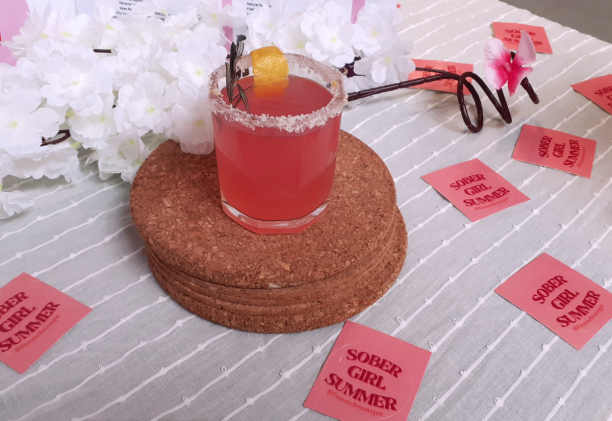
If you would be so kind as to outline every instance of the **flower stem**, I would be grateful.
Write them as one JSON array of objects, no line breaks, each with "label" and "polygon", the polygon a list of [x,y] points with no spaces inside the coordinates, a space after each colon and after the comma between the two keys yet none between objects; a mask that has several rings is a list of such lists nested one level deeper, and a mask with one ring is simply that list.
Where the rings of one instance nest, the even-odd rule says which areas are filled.
[{"label": "flower stem", "polygon": [[58,144],[71,137],[70,131],[67,129],[63,129],[65,130],[59,130],[58,135],[62,134],[62,136],[56,139],[52,140],[42,138],[42,141],[41,146],[44,146]]},{"label": "flower stem", "polygon": [[[490,100],[504,121],[509,124],[513,121],[504,94],[502,90],[497,90],[497,99],[489,88],[479,76],[472,72],[466,72],[460,75],[441,70],[425,68],[416,68],[417,71],[437,73],[437,75],[418,78],[402,82],[364,90],[348,94],[348,101],[352,101],[385,92],[412,87],[439,80],[453,80],[457,81],[457,97],[463,120],[469,130],[475,133],[480,132],[483,126],[484,117],[481,99],[472,83],[476,82],[481,88]],[[474,99],[477,112],[477,125],[473,124],[469,116],[465,100],[464,86],[470,93]],[[533,103],[538,104],[540,100],[526,77],[521,81],[521,85],[527,92]],[[473,81],[468,81],[469,77]]]}]

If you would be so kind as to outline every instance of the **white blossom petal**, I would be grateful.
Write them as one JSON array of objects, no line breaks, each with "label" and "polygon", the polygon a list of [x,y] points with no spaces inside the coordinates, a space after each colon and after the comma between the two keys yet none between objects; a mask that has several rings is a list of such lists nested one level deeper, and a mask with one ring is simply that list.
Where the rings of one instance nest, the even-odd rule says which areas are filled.
[{"label": "white blossom petal", "polygon": [[33,202],[30,200],[26,194],[20,191],[6,192],[0,191],[0,219],[6,219],[23,212],[32,206],[33,206]]}]

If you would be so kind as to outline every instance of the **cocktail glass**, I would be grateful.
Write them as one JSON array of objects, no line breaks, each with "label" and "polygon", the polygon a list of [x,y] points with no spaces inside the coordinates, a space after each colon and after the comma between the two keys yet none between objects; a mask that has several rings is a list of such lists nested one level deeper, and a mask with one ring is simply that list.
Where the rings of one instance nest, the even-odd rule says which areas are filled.
[{"label": "cocktail glass", "polygon": [[[342,110],[347,98],[343,86],[341,73],[335,69],[303,56],[286,54],[290,77],[288,92],[295,93],[258,98],[255,91],[248,87],[253,83],[252,78],[239,79],[238,83],[247,91],[252,114],[245,111],[242,103],[236,108],[230,106],[225,92],[226,70],[222,67],[211,73],[210,94],[222,206],[225,213],[236,222],[255,233],[266,234],[296,233],[305,229],[321,218],[327,209],[333,182]],[[315,94],[328,96],[318,108],[304,113],[304,104]],[[251,55],[239,58],[237,68],[243,72],[252,67]],[[258,107],[267,113],[257,115]]]}]

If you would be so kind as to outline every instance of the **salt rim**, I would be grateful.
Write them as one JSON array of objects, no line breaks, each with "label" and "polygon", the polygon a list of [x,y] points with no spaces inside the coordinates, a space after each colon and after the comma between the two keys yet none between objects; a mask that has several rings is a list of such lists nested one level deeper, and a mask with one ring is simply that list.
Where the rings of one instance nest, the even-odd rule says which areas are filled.
[{"label": "salt rim", "polygon": [[[209,83],[209,96],[212,113],[224,115],[227,120],[237,122],[253,130],[257,127],[264,128],[276,128],[290,133],[299,132],[319,126],[325,125],[330,118],[334,118],[341,113],[344,106],[347,102],[347,96],[343,84],[342,74],[336,69],[304,56],[293,54],[286,54],[287,60],[291,74],[303,76],[326,83],[333,96],[326,106],[311,113],[294,116],[284,116],[276,117],[265,114],[261,115],[253,115],[232,107],[224,101],[221,94],[226,78],[225,66],[221,66],[212,73]],[[249,54],[238,59],[237,67],[242,70],[246,70],[252,66],[252,59]]]}]

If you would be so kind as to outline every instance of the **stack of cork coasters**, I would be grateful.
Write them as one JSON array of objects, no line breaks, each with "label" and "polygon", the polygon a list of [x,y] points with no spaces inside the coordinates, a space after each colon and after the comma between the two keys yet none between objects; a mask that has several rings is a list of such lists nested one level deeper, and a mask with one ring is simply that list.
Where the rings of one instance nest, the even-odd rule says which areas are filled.
[{"label": "stack of cork coasters", "polygon": [[362,142],[341,131],[334,184],[327,213],[315,224],[298,234],[260,235],[250,232],[233,221],[222,212],[215,155],[193,155],[183,153],[177,143],[167,140],[143,164],[133,184],[131,195],[131,210],[134,222],[145,242],[150,266],[159,283],[175,301],[192,312],[208,320],[234,329],[265,333],[288,333],[315,329],[344,321],[376,302],[394,283],[403,265],[407,249],[407,235],[403,218],[397,207],[394,182],[383,161]]}]

